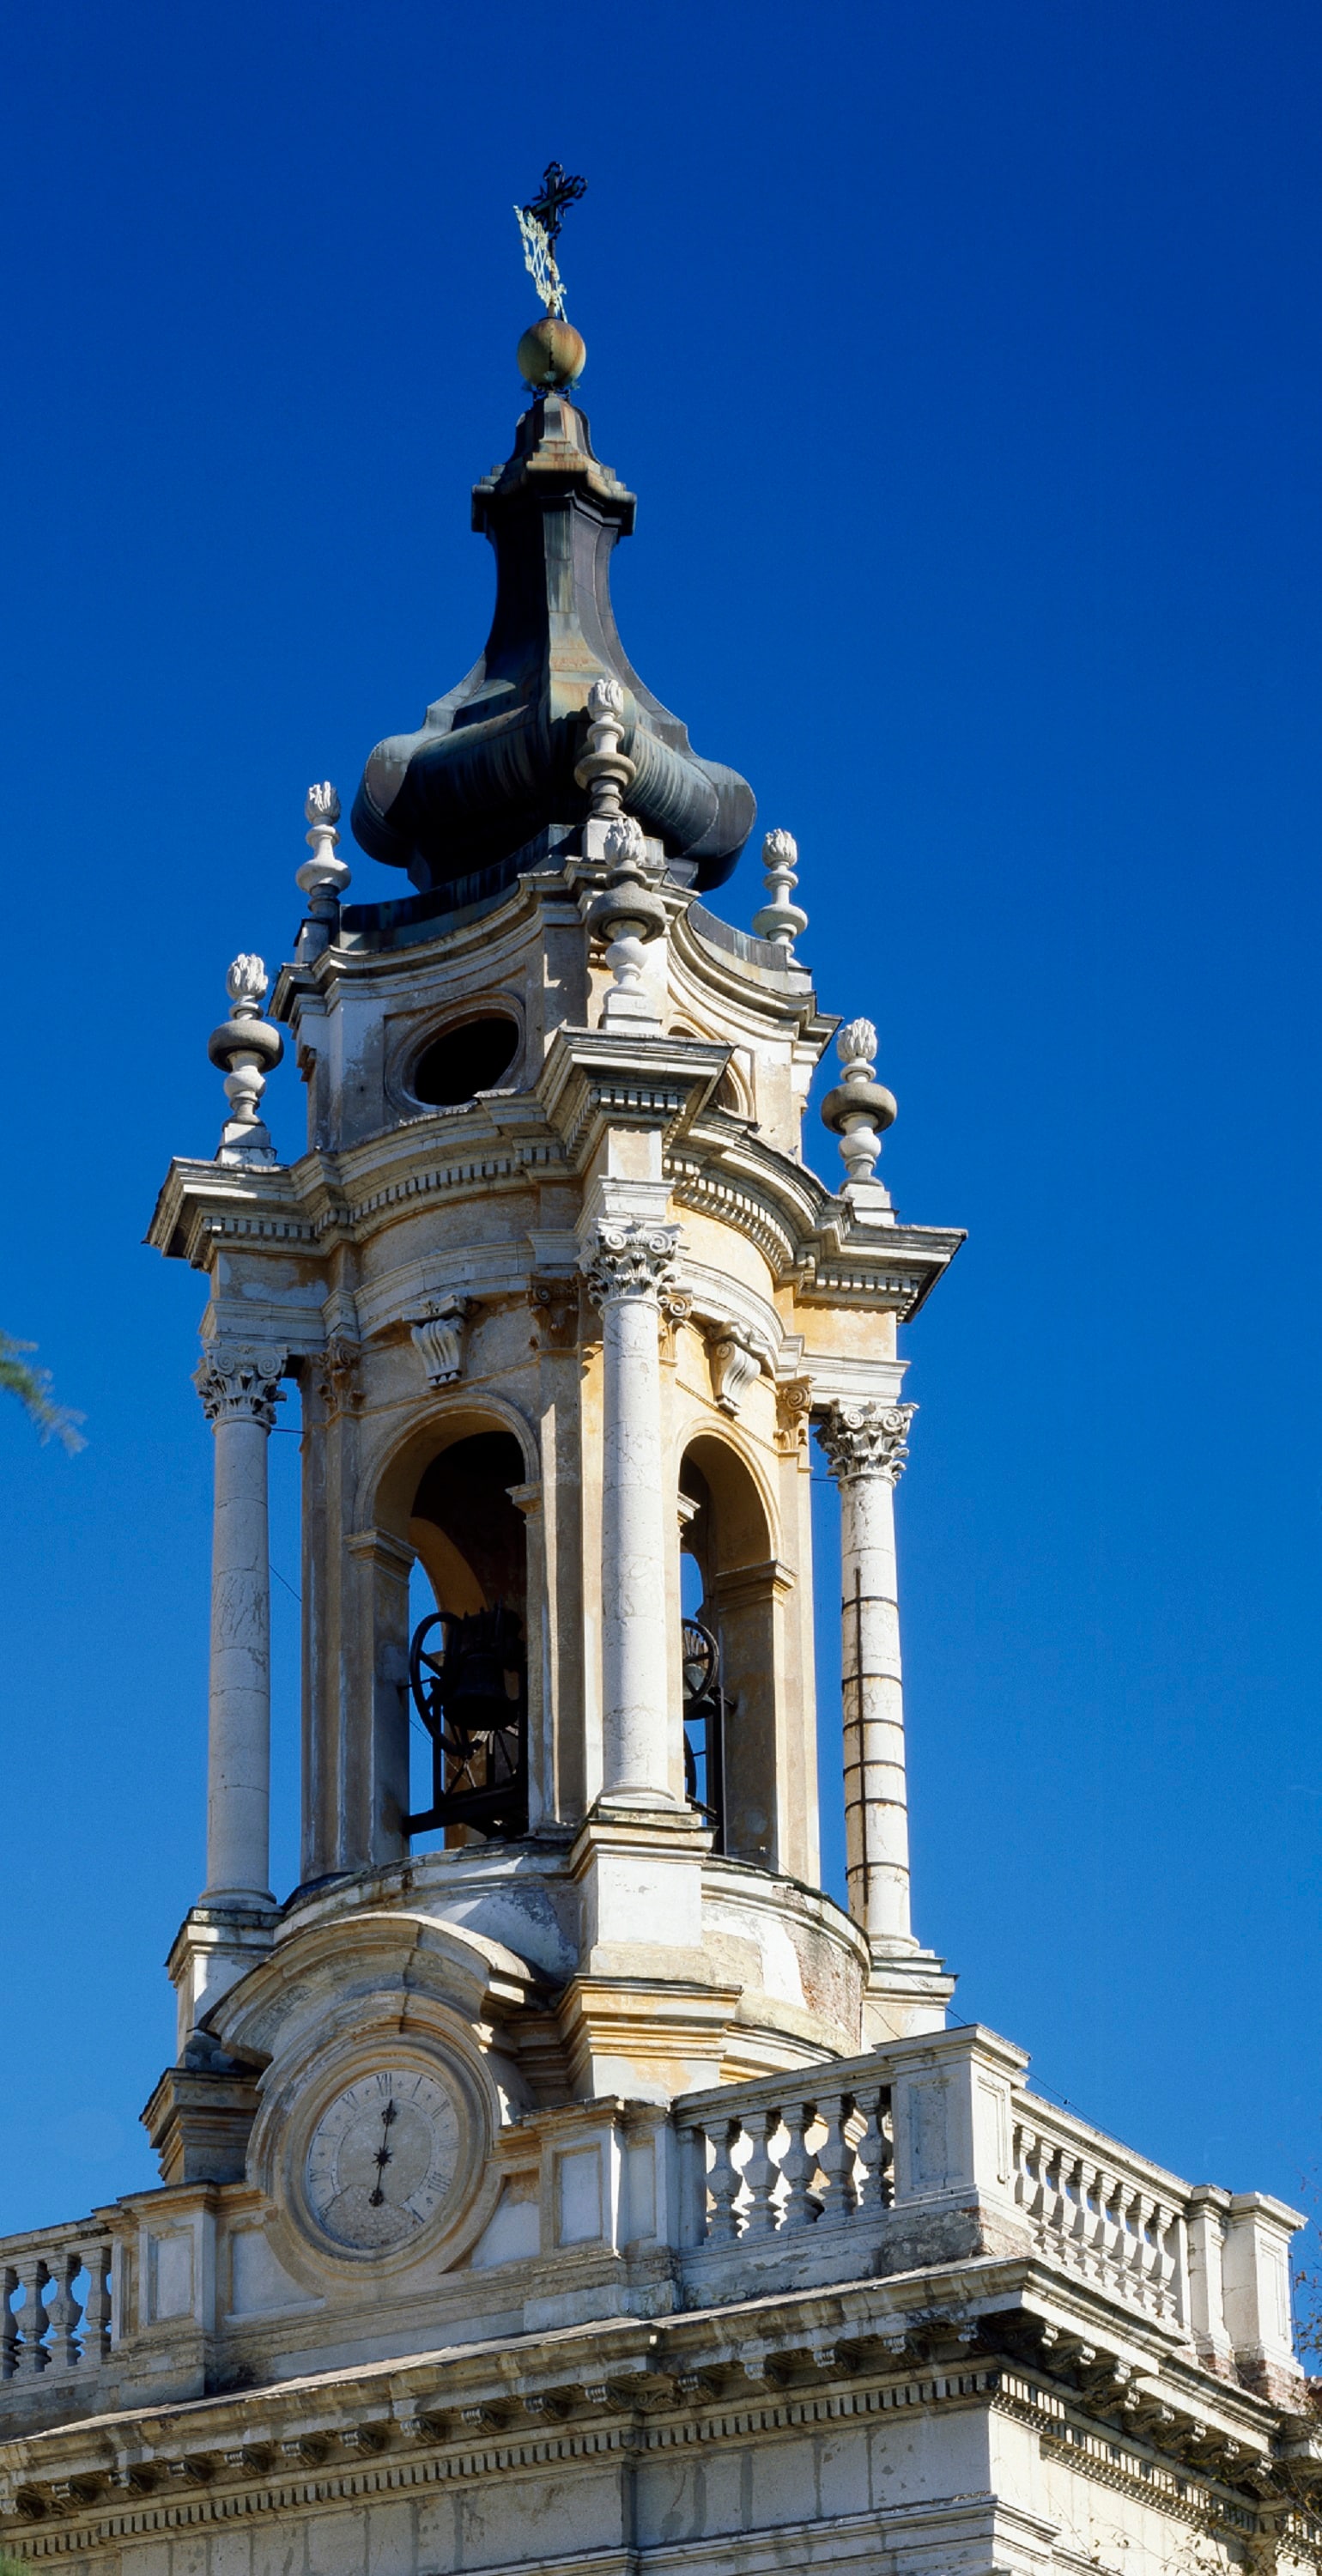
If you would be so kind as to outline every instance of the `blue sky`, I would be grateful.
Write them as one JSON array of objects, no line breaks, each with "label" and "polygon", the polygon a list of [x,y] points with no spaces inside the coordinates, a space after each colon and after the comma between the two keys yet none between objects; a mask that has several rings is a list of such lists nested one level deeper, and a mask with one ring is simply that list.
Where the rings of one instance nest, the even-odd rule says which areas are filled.
[{"label": "blue sky", "polygon": [[[0,644],[8,1086],[0,1320],[34,1338],[88,1431],[81,1457],[40,1450],[12,1405],[0,1414],[4,1877],[0,1962],[10,2114],[0,2131],[0,2231],[79,2213],[153,2175],[137,2114],[172,2047],[164,1951],[201,1877],[210,1458],[190,1375],[202,1283],[140,1247],[170,1153],[213,1150],[223,1102],[205,1050],[236,949],[288,952],[308,779],[353,787],[367,750],[463,673],[485,635],[491,561],[468,527],[468,485],[508,450],[521,400],[512,348],[531,311],[510,209],[555,154],[590,178],[563,245],[597,449],[641,494],[615,587],[625,644],[645,677],[800,839],[808,957],[826,1008],[873,1016],[900,1113],[883,1165],[905,1217],[969,1226],[970,1242],[908,1339],[919,1415],[900,1507],[918,1927],[960,1972],[959,2008],[1026,2044],[1045,2085],[1189,2178],[1296,2194],[1319,2158],[1317,1066],[1321,19],[1302,5],[1018,0],[474,13],[396,1],[225,9],[48,0],[2,27]],[[292,1883],[297,1440],[274,1439],[278,1857]],[[296,1146],[303,1106],[289,1065],[267,1095],[276,1141]],[[746,924],[760,895],[750,859],[719,901]],[[360,899],[398,886],[359,856]]]}]

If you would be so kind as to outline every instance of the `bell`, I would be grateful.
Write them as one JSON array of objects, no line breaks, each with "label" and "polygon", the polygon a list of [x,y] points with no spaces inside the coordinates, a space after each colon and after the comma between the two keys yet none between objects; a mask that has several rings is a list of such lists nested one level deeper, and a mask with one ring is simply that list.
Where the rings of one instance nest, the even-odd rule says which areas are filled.
[{"label": "bell", "polygon": [[505,1663],[486,1646],[474,1646],[467,1655],[461,1651],[454,1695],[461,1700],[504,1700],[509,1697],[505,1685]]},{"label": "bell", "polygon": [[[509,1703],[503,1661],[488,1645],[479,1645],[465,1651],[462,1647],[456,1659],[457,1669],[453,1688],[446,1695],[447,1713],[457,1718],[461,1709],[471,1706],[481,1707],[497,1701],[508,1709]],[[498,1721],[489,1714],[475,1721],[488,1726]]]}]

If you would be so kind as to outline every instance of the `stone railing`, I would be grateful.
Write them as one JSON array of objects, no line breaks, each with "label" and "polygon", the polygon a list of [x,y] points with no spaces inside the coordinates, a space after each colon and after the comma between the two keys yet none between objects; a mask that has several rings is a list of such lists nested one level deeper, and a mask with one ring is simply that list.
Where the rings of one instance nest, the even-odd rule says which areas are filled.
[{"label": "stone railing", "polygon": [[890,2086],[875,2057],[846,2064],[830,2064],[765,2081],[684,2097],[675,2107],[676,2130],[689,2161],[687,2240],[693,2243],[718,2243],[788,2234],[812,2225],[872,2216],[894,2200]]},{"label": "stone railing", "polygon": [[1013,2198],[1041,2255],[1159,2320],[1183,2327],[1189,2322],[1189,2274],[1186,2217],[1188,2187],[1026,2091],[1013,2097]]},{"label": "stone railing", "polygon": [[90,2372],[106,2362],[110,2353],[112,2312],[110,2231],[102,2222],[91,2219],[0,2241],[0,2379],[33,2380],[48,2373]]},{"label": "stone railing", "polygon": [[699,2265],[706,2295],[739,2296],[740,2264],[764,2281],[798,2230],[792,2261],[824,2279],[861,2269],[905,2271],[978,2252],[1027,2255],[1142,2315],[1190,2347],[1212,2368],[1266,2386],[1297,2370],[1289,2328],[1288,2246],[1298,2215],[1265,2196],[1189,2185],[1027,2090],[1024,2054],[986,2029],[969,2026],[886,2043],[870,2055],[679,2098],[672,2110],[680,2150],[680,2250]]},{"label": "stone railing", "polygon": [[[536,2192],[509,2205],[533,2218],[532,2242],[519,2236],[517,2259],[531,2296],[559,2298],[561,2251],[573,2258],[575,2298],[599,2295],[616,2314],[619,2259],[648,2258],[641,2281],[650,2300],[657,2252],[673,2253],[687,2307],[732,2306],[785,2287],[809,2292],[891,2275],[911,2283],[959,2266],[959,2299],[974,2309],[983,2257],[988,2300],[1004,2304],[1014,2274],[1029,2276],[1044,2335],[1079,2351],[1094,2342],[1104,2306],[1121,2338],[1136,2332],[1151,2351],[1175,2347],[1214,2372],[1301,2409],[1301,2379],[1291,2343],[1288,2250],[1299,2216],[1267,2196],[1188,2185],[1027,2090],[1024,2054],[989,2030],[974,2025],[891,2041],[870,2053],[683,2095],[667,2106],[605,2100],[566,2105],[514,2125],[507,2136],[511,2171],[536,2177]],[[207,2352],[248,2367],[252,2336],[289,2333],[306,2359],[312,2321],[288,2308],[288,2278],[276,2264],[273,2307],[243,2298],[259,2223],[251,2192],[204,2182],[131,2196],[93,2218],[0,2241],[0,2367],[9,2421],[25,2429],[139,2403],[145,2366],[157,2391],[197,2395]],[[492,2319],[505,2313],[513,2245],[490,2255]],[[316,2331],[332,2356],[343,2340],[332,2301]],[[417,2330],[442,2341],[450,2307],[443,2303]],[[473,2271],[474,2317],[484,2314],[481,2268]]]}]

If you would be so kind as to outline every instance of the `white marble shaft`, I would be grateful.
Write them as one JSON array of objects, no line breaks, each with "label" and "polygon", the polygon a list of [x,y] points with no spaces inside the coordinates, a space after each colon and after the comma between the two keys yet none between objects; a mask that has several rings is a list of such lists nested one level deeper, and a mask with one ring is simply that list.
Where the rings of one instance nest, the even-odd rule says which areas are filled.
[{"label": "white marble shaft", "polygon": [[270,1601],[267,1474],[267,1444],[285,1355],[278,1350],[215,1346],[205,1354],[194,1379],[215,1438],[209,1713],[207,1877],[204,1903],[248,1908],[269,1907],[270,1699]]},{"label": "white marble shaft", "polygon": [[907,1434],[915,1407],[867,1403],[833,1406],[820,1433],[841,1497],[842,1663],[847,1878],[850,1913],[876,1947],[911,1945],[905,1741],[894,1522],[894,1485],[905,1463]]},{"label": "white marble shaft", "polygon": [[603,1700],[603,1795],[640,1803],[672,1803],[668,1682],[666,1485],[663,1471],[659,1339],[661,1296],[673,1277],[678,1228],[632,1222],[598,1225],[595,1245],[585,1264],[589,1288],[603,1315],[602,1630]]}]

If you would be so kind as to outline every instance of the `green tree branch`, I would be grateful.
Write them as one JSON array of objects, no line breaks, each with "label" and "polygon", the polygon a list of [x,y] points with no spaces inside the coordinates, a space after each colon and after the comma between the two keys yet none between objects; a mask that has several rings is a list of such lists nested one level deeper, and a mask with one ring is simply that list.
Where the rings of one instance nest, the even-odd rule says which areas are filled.
[{"label": "green tree branch", "polygon": [[34,1350],[35,1345],[18,1341],[0,1330],[0,1390],[16,1396],[44,1442],[55,1437],[71,1455],[86,1445],[78,1426],[85,1417],[53,1401],[49,1371],[31,1367],[26,1356]]}]

